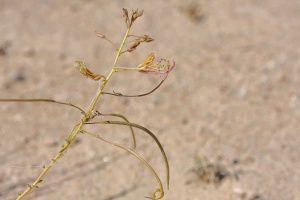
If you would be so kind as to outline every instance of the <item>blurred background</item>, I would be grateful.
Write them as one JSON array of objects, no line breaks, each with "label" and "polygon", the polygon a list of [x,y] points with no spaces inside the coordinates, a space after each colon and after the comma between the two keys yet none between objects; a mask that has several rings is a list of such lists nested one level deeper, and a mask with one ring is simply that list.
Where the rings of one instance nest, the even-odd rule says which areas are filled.
[{"label": "blurred background", "polygon": [[[162,86],[154,93],[149,96],[137,98],[124,98],[104,95],[97,105],[99,112],[124,114],[130,121],[145,126],[154,132],[163,145],[170,163],[171,177],[170,190],[165,190],[165,199],[180,200],[300,200],[300,151],[299,122],[300,116],[299,103],[300,89],[300,2],[296,0],[283,1],[279,0],[212,1],[202,0],[173,1],[103,0],[96,1],[86,0],[29,0],[25,1],[0,0],[0,98],[49,98],[78,105],[84,109],[88,107],[97,89],[97,83],[82,76],[72,65],[75,60],[84,61],[92,72],[107,75],[114,60],[115,51],[110,44],[95,36],[95,31],[99,31],[117,44],[122,41],[126,28],[122,18],[122,8],[144,10],[144,15],[136,21],[131,33],[135,35],[147,34],[154,38],[153,42],[141,45],[133,52],[122,55],[119,66],[130,67],[138,65],[153,51],[158,58],[174,59],[177,65]],[[47,174],[42,183],[25,198],[42,200],[59,199],[91,199],[110,200],[143,199],[151,194],[157,185],[153,176],[141,163],[128,153],[86,135],[79,135],[66,154]],[[77,110],[64,106],[46,103],[6,103],[0,102],[0,199],[13,199],[35,180],[44,166],[55,156],[68,133],[81,117]],[[159,83],[162,77],[132,72],[125,72],[114,75],[106,90],[130,94],[137,94],[149,91]],[[150,137],[137,130],[137,152],[154,166],[166,187],[164,163],[157,146]],[[118,126],[98,125],[88,129],[109,140],[133,147],[129,130]]]}]

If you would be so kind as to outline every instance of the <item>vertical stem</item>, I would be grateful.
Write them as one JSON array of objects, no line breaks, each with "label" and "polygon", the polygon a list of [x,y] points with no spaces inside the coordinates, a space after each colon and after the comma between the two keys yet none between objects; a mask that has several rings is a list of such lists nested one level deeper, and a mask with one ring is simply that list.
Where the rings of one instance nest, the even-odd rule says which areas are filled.
[{"label": "vertical stem", "polygon": [[97,93],[92,102],[89,108],[89,110],[87,114],[87,116],[89,116],[93,110],[105,86],[109,80],[112,75],[116,72],[115,69],[114,69],[117,63],[120,56],[122,50],[125,44],[125,42],[128,36],[130,29],[131,28],[128,28],[119,49],[118,50],[117,54],[115,58],[115,60],[110,73],[107,77],[103,82],[99,88]]},{"label": "vertical stem", "polygon": [[[123,40],[117,53],[115,59],[114,63],[110,72],[106,79],[105,79],[99,87],[97,92],[93,100],[88,109],[88,112],[85,113],[81,120],[79,124],[75,125],[75,126],[70,133],[66,140],[66,141],[59,152],[51,161],[48,165],[44,167],[43,171],[41,173],[32,185],[28,184],[28,186],[26,190],[21,194],[17,197],[17,200],[21,199],[29,193],[33,188],[37,188],[38,182],[39,184],[44,176],[57,160],[63,157],[64,153],[68,148],[70,145],[74,140],[78,134],[82,129],[83,125],[86,123],[94,108],[107,83],[111,77],[116,71],[115,69],[114,69],[117,63],[120,56],[122,50],[124,46],[130,30],[130,26],[127,30]],[[77,129],[74,131],[76,127],[77,125]]]}]

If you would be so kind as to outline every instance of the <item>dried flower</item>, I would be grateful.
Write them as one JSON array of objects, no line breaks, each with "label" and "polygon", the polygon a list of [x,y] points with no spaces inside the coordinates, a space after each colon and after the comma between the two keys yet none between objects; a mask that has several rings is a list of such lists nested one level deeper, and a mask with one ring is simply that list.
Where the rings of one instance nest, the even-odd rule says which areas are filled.
[{"label": "dried flower", "polygon": [[97,80],[104,79],[105,81],[105,77],[103,75],[97,74],[96,74],[92,72],[88,69],[87,68],[84,63],[85,62],[80,61],[76,61],[75,60],[74,65],[80,72],[81,73],[87,77],[97,81]]},{"label": "dried flower", "polygon": [[170,60],[162,59],[158,61],[153,64],[153,62],[155,58],[154,53],[151,53],[145,61],[137,67],[139,72],[151,74],[161,75],[162,74],[167,74],[175,67],[175,63],[174,60],[172,66],[169,61]]},{"label": "dried flower", "polygon": [[133,22],[139,17],[143,15],[143,10],[139,12],[138,13],[138,9],[134,10],[136,11],[132,10],[132,11],[131,26]]},{"label": "dried flower", "polygon": [[142,35],[144,36],[140,36],[139,39],[140,42],[150,42],[154,40],[154,39],[150,37],[147,35]]},{"label": "dried flower", "polygon": [[143,63],[138,66],[138,68],[143,66],[147,66],[152,64],[155,58],[154,53],[151,53]]}]

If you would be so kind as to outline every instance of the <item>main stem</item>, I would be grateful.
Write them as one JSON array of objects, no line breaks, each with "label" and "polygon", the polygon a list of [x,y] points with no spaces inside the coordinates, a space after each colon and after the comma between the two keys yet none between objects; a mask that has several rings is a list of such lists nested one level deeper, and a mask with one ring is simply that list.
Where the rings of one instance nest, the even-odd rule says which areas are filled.
[{"label": "main stem", "polygon": [[47,166],[43,166],[44,169],[38,177],[33,184],[28,184],[27,188],[23,193],[18,196],[17,200],[21,199],[25,196],[34,188],[38,188],[38,183],[42,182],[42,179],[44,176],[48,171],[57,161],[59,159],[63,157],[65,152],[74,140],[78,134],[79,133],[81,132],[82,128],[84,125],[89,119],[99,98],[103,91],[107,83],[111,77],[116,71],[115,68],[121,54],[121,52],[124,46],[130,30],[130,26],[127,30],[123,40],[120,46],[116,55],[114,63],[111,70],[109,74],[99,87],[96,94],[89,107],[87,112],[85,113],[84,114],[82,118],[78,124],[74,126],[70,133],[58,154],[55,156]]}]

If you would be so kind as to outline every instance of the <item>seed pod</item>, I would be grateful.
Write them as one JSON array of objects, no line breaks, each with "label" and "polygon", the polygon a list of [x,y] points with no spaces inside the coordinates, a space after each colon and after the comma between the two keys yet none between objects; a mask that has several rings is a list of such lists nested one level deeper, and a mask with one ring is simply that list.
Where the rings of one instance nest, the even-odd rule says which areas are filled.
[{"label": "seed pod", "polygon": [[128,48],[127,51],[130,52],[134,51],[137,47],[138,45],[139,47],[140,42],[136,42]]}]

